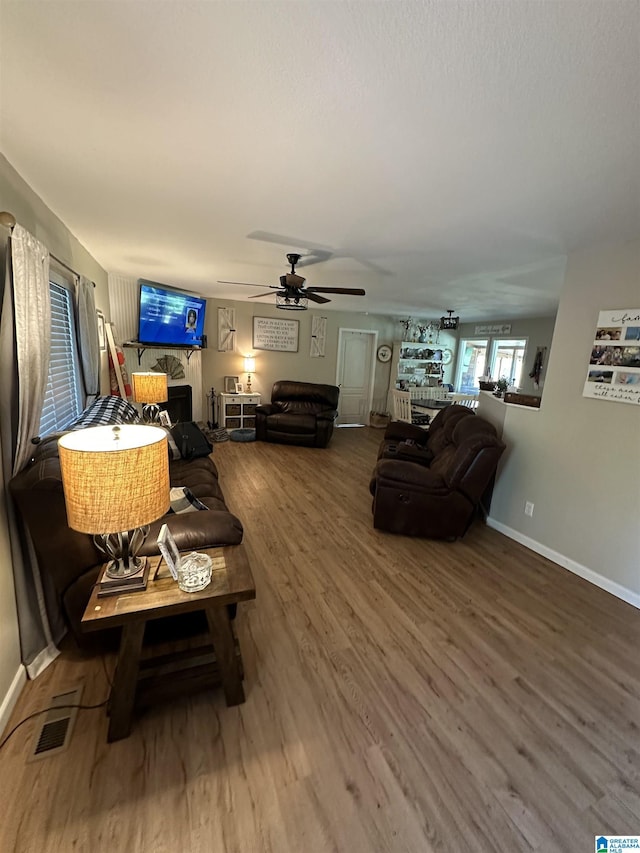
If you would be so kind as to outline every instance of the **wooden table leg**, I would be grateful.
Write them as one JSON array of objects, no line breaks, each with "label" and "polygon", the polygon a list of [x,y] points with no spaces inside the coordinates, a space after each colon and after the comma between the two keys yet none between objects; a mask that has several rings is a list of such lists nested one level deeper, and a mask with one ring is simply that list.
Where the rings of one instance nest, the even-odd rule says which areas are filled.
[{"label": "wooden table leg", "polygon": [[123,625],[116,671],[110,697],[110,719],[108,733],[108,743],[126,737],[130,734],[131,720],[134,703],[140,657],[145,626],[145,621],[134,622]]},{"label": "wooden table leg", "polygon": [[236,656],[234,638],[230,620],[226,606],[205,609],[206,615],[224,690],[227,706],[242,704],[245,700],[240,669],[238,660]]}]

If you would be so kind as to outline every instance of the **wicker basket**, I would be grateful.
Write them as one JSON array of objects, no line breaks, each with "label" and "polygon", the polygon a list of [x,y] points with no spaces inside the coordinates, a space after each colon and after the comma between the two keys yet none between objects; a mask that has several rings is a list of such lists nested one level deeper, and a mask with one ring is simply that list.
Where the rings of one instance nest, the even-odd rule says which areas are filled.
[{"label": "wicker basket", "polygon": [[481,391],[489,391],[491,392],[495,390],[496,383],[494,382],[479,381],[479,387]]}]

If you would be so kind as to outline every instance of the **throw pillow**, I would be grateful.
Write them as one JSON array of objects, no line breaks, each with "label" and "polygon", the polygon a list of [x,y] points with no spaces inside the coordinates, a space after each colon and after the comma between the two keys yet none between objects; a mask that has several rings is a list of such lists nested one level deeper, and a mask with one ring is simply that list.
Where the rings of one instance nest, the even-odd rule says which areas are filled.
[{"label": "throw pillow", "polygon": [[177,514],[209,509],[208,507],[198,499],[193,494],[187,487],[174,487],[170,489],[170,507],[169,512]]},{"label": "throw pillow", "polygon": [[95,426],[115,424],[135,424],[141,422],[139,412],[128,401],[116,396],[103,396],[98,398],[83,411],[77,420],[66,429],[77,430]]}]

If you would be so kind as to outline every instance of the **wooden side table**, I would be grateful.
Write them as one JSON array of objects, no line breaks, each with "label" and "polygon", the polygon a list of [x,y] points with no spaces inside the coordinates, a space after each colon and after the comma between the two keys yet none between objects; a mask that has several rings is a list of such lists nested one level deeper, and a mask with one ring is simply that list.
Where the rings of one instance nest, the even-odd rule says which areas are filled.
[{"label": "wooden side table", "polygon": [[[82,629],[89,631],[121,626],[122,631],[116,671],[109,701],[108,742],[129,736],[134,705],[144,688],[147,702],[190,687],[211,686],[221,682],[228,706],[240,704],[245,701],[242,679],[242,662],[229,615],[227,605],[256,598],[255,586],[244,546],[240,545],[211,549],[200,549],[214,560],[211,583],[203,590],[193,593],[183,593],[170,575],[155,578],[161,557],[152,557],[147,590],[99,598],[95,586],[82,619]],[[194,649],[160,657],[140,658],[147,620],[204,610],[206,616],[213,650]],[[219,558],[223,558],[224,566],[217,567]]]}]

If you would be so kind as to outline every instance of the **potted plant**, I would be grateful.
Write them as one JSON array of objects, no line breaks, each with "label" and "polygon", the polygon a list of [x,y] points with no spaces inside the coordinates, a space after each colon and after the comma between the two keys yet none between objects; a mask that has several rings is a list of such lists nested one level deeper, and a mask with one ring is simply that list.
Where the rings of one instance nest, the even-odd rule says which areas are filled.
[{"label": "potted plant", "polygon": [[497,397],[503,397],[506,392],[508,388],[509,384],[508,380],[504,378],[497,379],[494,395]]}]

